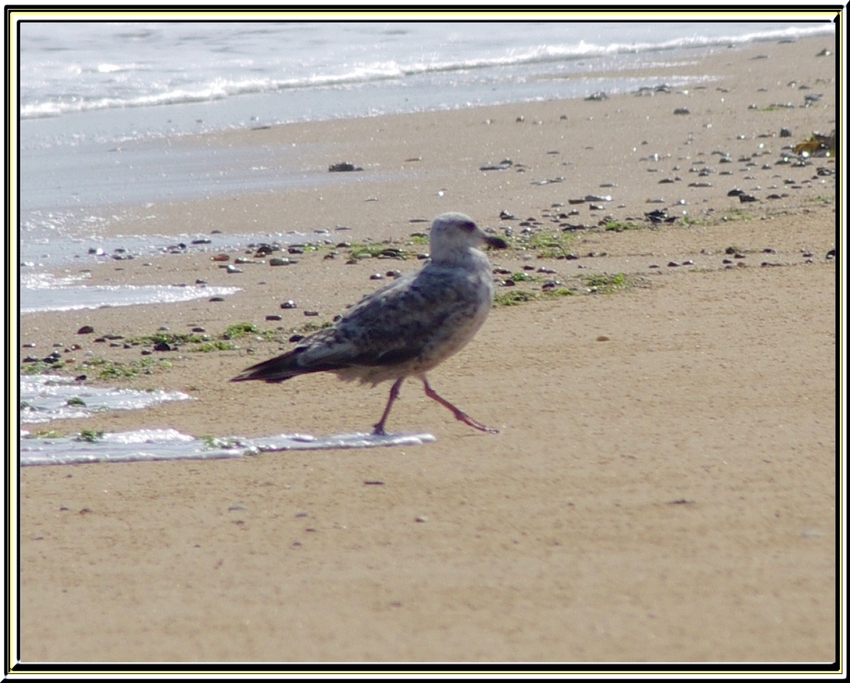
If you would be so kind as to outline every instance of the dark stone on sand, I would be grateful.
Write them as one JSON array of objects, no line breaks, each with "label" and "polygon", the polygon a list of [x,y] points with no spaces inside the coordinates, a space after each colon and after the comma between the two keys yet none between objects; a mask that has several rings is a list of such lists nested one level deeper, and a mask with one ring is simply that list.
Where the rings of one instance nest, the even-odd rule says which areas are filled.
[{"label": "dark stone on sand", "polygon": [[512,160],[508,158],[501,160],[498,164],[486,164],[481,166],[479,170],[483,171],[500,170],[504,170],[510,168],[513,164]]},{"label": "dark stone on sand", "polygon": [[90,334],[94,332],[94,328],[89,325],[85,325],[78,329],[77,334]]},{"label": "dark stone on sand", "polygon": [[348,172],[363,171],[362,167],[355,166],[355,165],[349,162],[339,162],[341,163],[332,164],[328,167],[329,172]]},{"label": "dark stone on sand", "polygon": [[753,202],[757,201],[757,199],[754,195],[748,194],[745,193],[738,196],[741,203]]},{"label": "dark stone on sand", "polygon": [[297,308],[297,303],[293,300],[287,300],[280,304],[280,308],[283,309],[292,309]]},{"label": "dark stone on sand", "polygon": [[209,302],[223,302],[225,298],[216,296],[215,297],[211,297],[209,300]]},{"label": "dark stone on sand", "polygon": [[265,315],[265,320],[270,321],[278,321],[282,320],[282,316],[276,314]]},{"label": "dark stone on sand", "polygon": [[165,341],[159,341],[153,346],[153,350],[162,352],[169,351],[173,350],[173,347]]}]

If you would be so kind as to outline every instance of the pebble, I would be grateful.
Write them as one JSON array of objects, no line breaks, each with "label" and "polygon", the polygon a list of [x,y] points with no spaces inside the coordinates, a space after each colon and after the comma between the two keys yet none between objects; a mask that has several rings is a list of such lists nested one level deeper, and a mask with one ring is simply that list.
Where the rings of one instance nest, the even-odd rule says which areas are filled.
[{"label": "pebble", "polygon": [[310,317],[315,317],[319,315],[318,311],[309,310],[305,310],[303,315]]},{"label": "pebble", "polygon": [[508,158],[501,160],[498,164],[485,164],[478,169],[482,171],[503,170],[510,168],[513,164],[512,160]]},{"label": "pebble", "polygon": [[381,273],[372,273],[374,274],[370,275],[370,280],[382,280],[385,276]]},{"label": "pebble", "polygon": [[328,170],[330,172],[346,172],[363,171],[363,168],[355,165],[349,162],[342,162],[338,163],[329,165]]},{"label": "pebble", "polygon": [[269,266],[283,266],[291,264],[295,262],[287,258],[280,258],[276,257],[269,260]]},{"label": "pebble", "polygon": [[292,309],[297,308],[297,303],[293,300],[287,300],[280,304],[280,308],[283,309]]},{"label": "pebble", "polygon": [[226,272],[230,274],[238,274],[243,273],[243,271],[233,265],[228,265],[226,268]]},{"label": "pebble", "polygon": [[278,321],[282,320],[282,316],[276,314],[265,315],[265,320],[270,321]]},{"label": "pebble", "polygon": [[215,297],[211,297],[209,300],[209,302],[223,302],[225,298],[216,296]]},{"label": "pebble", "polygon": [[674,109],[674,115],[686,115],[690,114],[690,110],[685,107],[681,107],[679,108]]},{"label": "pebble", "polygon": [[211,260],[215,262],[224,262],[229,261],[230,257],[229,255],[224,253],[220,253],[215,255],[211,257]]},{"label": "pebble", "polygon": [[94,332],[94,328],[89,325],[85,325],[78,329],[77,334],[90,334]]}]

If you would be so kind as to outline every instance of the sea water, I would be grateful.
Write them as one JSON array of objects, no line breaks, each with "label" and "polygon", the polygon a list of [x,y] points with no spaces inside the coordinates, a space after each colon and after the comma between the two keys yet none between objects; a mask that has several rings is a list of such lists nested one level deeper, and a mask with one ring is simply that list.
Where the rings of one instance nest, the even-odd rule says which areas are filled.
[{"label": "sea water", "polygon": [[[293,122],[445,109],[545,99],[583,97],[600,90],[610,94],[657,83],[618,75],[619,70],[692,62],[704,53],[752,43],[835,33],[831,23],[635,22],[130,22],[26,22],[19,23],[20,237],[22,262],[35,262],[30,240],[92,236],[113,216],[115,207],[328,181],[326,173],[304,173],[299,152],[285,146],[218,149],[178,142],[190,134]],[[673,86],[687,81],[673,71],[665,81]]]}]

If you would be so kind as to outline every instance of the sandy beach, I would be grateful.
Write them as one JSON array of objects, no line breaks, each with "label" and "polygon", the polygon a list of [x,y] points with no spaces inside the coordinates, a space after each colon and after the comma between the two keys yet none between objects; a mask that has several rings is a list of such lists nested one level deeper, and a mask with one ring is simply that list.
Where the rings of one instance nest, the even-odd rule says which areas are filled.
[{"label": "sandy beach", "polygon": [[[295,231],[311,236],[291,266],[273,267],[253,250],[227,254],[252,260],[230,274],[206,252],[107,262],[90,269],[90,284],[209,284],[241,287],[222,300],[21,315],[20,356],[65,344],[63,373],[110,385],[183,391],[195,400],[37,425],[61,434],[168,427],[199,437],[303,432],[324,435],[369,430],[380,416],[390,386],[360,387],[320,373],[275,385],[227,382],[247,366],[291,348],[290,336],[326,322],[392,276],[420,268],[428,222],[443,211],[462,211],[510,242],[506,252],[487,252],[496,271],[497,304],[474,341],[428,375],[437,391],[500,434],[476,433],[424,395],[417,381],[406,382],[386,428],[391,431],[428,431],[437,441],[417,447],[279,453],[217,461],[146,462],[21,468],[20,477],[20,656],[24,662],[830,662],[836,654],[836,510],[836,215],[834,158],[812,157],[808,165],[783,164],[781,150],[836,128],[835,61],[830,39],[810,38],[791,43],[764,43],[637,75],[637,87],[660,84],[672,74],[711,75],[698,86],[603,97],[278,126],[177,139],[174,145],[290,145],[307,171],[349,161],[363,171],[327,174],[326,184],[147,206],[108,227],[115,235]],[[127,343],[165,328],[175,334],[201,328],[214,339],[241,322],[256,326],[225,350],[196,353],[190,343],[150,355],[149,373],[102,381],[91,359],[131,368],[151,345]],[[358,248],[400,249],[408,258],[353,258]]]}]

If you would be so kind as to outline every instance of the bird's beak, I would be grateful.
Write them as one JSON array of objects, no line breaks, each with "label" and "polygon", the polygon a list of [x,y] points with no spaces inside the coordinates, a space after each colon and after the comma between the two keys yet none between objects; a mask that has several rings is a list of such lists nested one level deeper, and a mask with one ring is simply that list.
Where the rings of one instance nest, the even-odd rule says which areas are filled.
[{"label": "bird's beak", "polygon": [[485,239],[485,243],[492,248],[500,249],[504,249],[508,247],[506,241],[501,238],[493,236],[487,235]]}]

